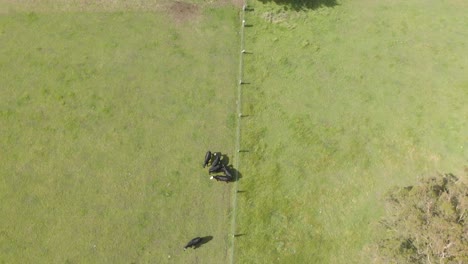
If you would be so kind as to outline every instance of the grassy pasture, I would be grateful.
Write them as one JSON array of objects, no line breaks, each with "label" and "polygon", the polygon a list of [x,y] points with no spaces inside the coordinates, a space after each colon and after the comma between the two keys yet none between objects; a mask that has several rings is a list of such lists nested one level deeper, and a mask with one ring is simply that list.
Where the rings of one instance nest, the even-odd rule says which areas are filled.
[{"label": "grassy pasture", "polygon": [[253,25],[246,28],[246,49],[253,53],[245,55],[244,81],[251,83],[243,87],[243,113],[250,116],[242,119],[242,148],[251,150],[241,155],[241,170],[249,173],[239,183],[238,201],[237,232],[245,235],[236,239],[236,263],[371,263],[371,245],[375,235],[373,226],[382,214],[382,197],[389,187],[396,185],[404,186],[414,184],[417,178],[435,172],[452,172],[461,177],[467,177],[463,171],[468,162],[468,60],[466,3],[462,1],[396,1],[342,0],[339,5],[299,11],[289,11],[271,2],[249,1],[254,10],[247,13],[246,24]]},{"label": "grassy pasture", "polygon": [[[230,5],[211,7],[201,5],[192,21],[176,21],[166,9],[149,12],[86,12],[34,9],[7,1],[0,16],[0,197],[0,263],[222,263],[227,260],[231,185],[218,184],[209,180],[201,162],[207,149],[223,151],[232,158],[234,149],[236,81],[238,61],[237,9]],[[194,236],[214,236],[210,242],[195,251],[184,252],[181,247]]]}]

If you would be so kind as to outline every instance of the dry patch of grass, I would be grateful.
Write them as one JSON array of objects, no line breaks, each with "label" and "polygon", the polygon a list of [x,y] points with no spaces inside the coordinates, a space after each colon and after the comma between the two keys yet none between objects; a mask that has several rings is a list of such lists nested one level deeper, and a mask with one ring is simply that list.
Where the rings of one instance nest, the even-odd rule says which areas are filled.
[{"label": "dry patch of grass", "polygon": [[198,18],[200,14],[200,7],[196,4],[179,1],[174,1],[167,6],[166,9],[173,19],[177,22],[181,22],[192,21]]}]

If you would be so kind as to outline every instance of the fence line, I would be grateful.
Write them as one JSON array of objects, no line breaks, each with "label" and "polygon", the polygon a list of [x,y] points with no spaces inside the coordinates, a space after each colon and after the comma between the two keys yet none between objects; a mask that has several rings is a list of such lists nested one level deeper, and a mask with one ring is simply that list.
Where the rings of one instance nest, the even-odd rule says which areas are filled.
[{"label": "fence line", "polygon": [[237,168],[235,177],[232,200],[231,221],[231,246],[230,259],[229,263],[234,264],[235,243],[236,227],[236,222],[237,214],[236,216],[237,200],[238,183],[239,177],[240,161],[239,157],[241,149],[240,148],[240,136],[242,112],[242,95],[243,73],[243,57],[245,50],[244,36],[245,20],[245,13],[247,5],[247,0],[244,1],[241,13],[241,24],[240,37],[239,68],[237,88],[237,102],[236,100],[237,108],[237,119],[236,142],[235,163]]}]

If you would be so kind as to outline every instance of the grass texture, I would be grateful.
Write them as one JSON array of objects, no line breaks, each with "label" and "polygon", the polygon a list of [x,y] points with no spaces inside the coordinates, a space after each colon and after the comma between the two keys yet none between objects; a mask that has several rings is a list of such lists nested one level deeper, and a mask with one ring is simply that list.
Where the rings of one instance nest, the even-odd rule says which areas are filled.
[{"label": "grass texture", "polygon": [[[230,5],[199,9],[199,14],[190,21],[174,21],[167,12],[36,12],[11,12],[0,15],[0,158],[0,263],[224,263],[227,258],[231,186],[209,181],[207,170],[201,167],[206,150],[221,151],[232,157],[234,150],[236,79],[238,60],[237,10]],[[186,242],[197,236],[213,236],[212,240],[195,251],[182,249]]]},{"label": "grass texture", "polygon": [[245,235],[236,239],[236,263],[371,263],[369,248],[376,236],[373,227],[383,214],[383,194],[393,185],[411,185],[420,177],[438,172],[450,172],[461,176],[468,159],[468,74],[467,17],[464,13],[467,5],[460,1],[340,1],[338,5],[296,10],[270,2],[249,1],[251,9],[246,16],[246,47],[244,79],[243,114],[250,115],[242,120],[242,149],[250,150],[241,155],[241,171],[247,172],[239,183],[237,230]]},{"label": "grass texture", "polygon": [[[47,0],[0,4],[0,67],[0,216],[0,263],[227,263],[230,246],[231,186],[210,181],[200,164],[207,149],[225,152],[234,161],[237,59],[239,39],[237,9],[204,1],[188,1],[199,5],[187,19],[175,18],[167,9],[171,1],[140,1],[133,6],[114,0],[108,5],[97,2]],[[468,61],[466,4],[461,1],[342,1],[317,1],[291,8],[282,1],[248,1],[253,10],[246,14],[244,69],[242,93],[242,113],[240,166],[241,178],[238,184],[235,249],[234,263],[372,263],[370,247],[377,235],[373,227],[382,215],[383,196],[392,185],[413,185],[417,178],[438,171],[460,175],[468,160],[468,79],[466,72]],[[213,240],[194,251],[183,252],[184,243],[196,236],[213,236]]]}]

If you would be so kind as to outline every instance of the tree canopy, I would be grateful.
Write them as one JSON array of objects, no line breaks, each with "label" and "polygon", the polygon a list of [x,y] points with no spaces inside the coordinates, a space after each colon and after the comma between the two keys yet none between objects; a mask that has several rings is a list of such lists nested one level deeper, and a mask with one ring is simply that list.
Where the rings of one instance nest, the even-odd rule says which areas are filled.
[{"label": "tree canopy", "polygon": [[389,193],[387,198],[387,215],[380,223],[380,228],[384,235],[378,244],[378,262],[389,263],[468,263],[468,230],[467,226],[468,190],[467,185],[452,174],[445,174],[423,180],[420,185],[401,188],[396,188]]},{"label": "tree canopy", "polygon": [[332,7],[338,4],[337,0],[258,0],[264,3],[270,2],[274,2],[280,5],[282,5],[286,7],[284,8],[296,10],[309,9],[313,9],[318,8],[323,6]]}]

